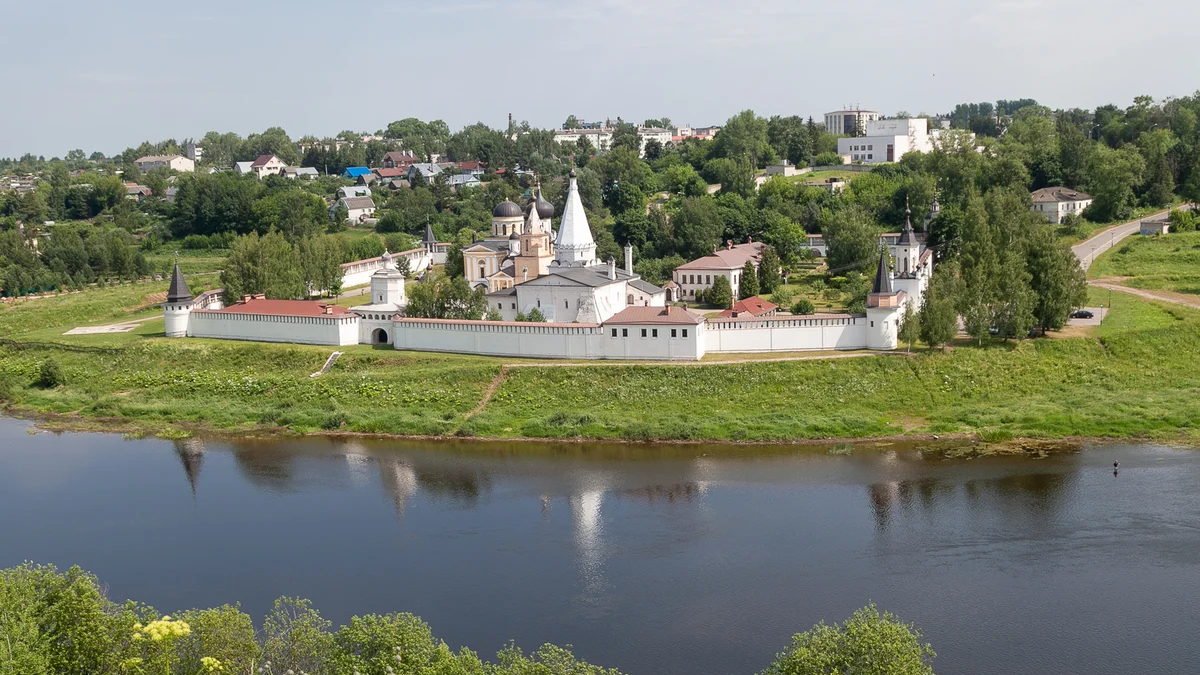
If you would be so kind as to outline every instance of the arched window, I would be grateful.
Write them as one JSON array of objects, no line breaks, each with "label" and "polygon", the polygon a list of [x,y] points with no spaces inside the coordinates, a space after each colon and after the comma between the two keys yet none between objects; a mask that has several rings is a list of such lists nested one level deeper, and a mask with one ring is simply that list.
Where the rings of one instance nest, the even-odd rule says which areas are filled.
[{"label": "arched window", "polygon": [[627,305],[633,306],[634,302],[634,296],[630,293],[627,297]]},{"label": "arched window", "polygon": [[569,301],[565,300],[564,301],[564,308],[569,309]]},{"label": "arched window", "polygon": [[541,303],[540,299],[541,298],[537,299],[537,307],[539,308],[541,307]]}]

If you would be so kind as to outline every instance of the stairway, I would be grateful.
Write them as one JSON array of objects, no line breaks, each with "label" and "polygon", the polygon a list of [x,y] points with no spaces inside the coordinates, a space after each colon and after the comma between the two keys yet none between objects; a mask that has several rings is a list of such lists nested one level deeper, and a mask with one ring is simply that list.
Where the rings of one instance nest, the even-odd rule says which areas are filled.
[{"label": "stairway", "polygon": [[310,374],[311,378],[319,377],[328,371],[342,354],[342,352],[334,351],[328,358],[321,369],[317,372]]}]

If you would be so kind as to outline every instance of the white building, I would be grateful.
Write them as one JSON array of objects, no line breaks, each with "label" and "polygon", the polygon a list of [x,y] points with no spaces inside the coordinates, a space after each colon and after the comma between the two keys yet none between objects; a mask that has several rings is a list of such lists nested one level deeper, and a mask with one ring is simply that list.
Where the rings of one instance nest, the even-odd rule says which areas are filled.
[{"label": "white building", "polygon": [[[600,151],[607,151],[611,146],[614,129],[609,127],[604,128],[559,130],[554,130],[554,141],[558,143],[573,144],[577,143],[580,138],[587,138],[593,148]],[[665,147],[673,138],[672,130],[657,128],[638,128],[639,144],[639,153],[644,157],[645,145],[650,140],[656,140]]]},{"label": "white building", "polygon": [[203,147],[198,145],[194,142],[188,142],[185,147],[185,156],[195,164],[197,164],[201,162],[203,155]]},{"label": "white building", "polygon": [[167,155],[145,156],[134,161],[135,166],[143,173],[158,169],[167,169],[182,172],[194,172],[195,166],[195,162],[188,158],[177,154],[172,155]]},{"label": "white building", "polygon": [[882,119],[880,112],[864,110],[843,110],[825,113],[824,118],[826,131],[835,135],[853,135],[857,130],[864,129],[868,123]]},{"label": "white building", "polygon": [[281,173],[284,177],[292,180],[299,179],[311,180],[319,177],[319,173],[315,167],[305,167],[285,166]]},{"label": "white building", "polygon": [[339,199],[330,207],[329,211],[331,219],[335,218],[338,206],[344,206],[347,211],[347,220],[354,223],[360,223],[369,218],[376,212],[376,205],[371,197],[363,196],[361,197],[343,197]]},{"label": "white building", "polygon": [[283,173],[287,165],[279,158],[273,154],[264,154],[255,159],[250,165],[250,172],[254,173],[260,179],[268,175],[279,175]]},{"label": "white building", "polygon": [[742,272],[746,262],[751,262],[757,271],[765,247],[764,243],[751,241],[744,244],[735,245],[729,240],[724,248],[714,248],[712,254],[689,262],[676,268],[672,273],[672,279],[679,289],[679,297],[673,299],[679,301],[695,301],[697,293],[711,288],[716,278],[722,276],[729,279],[734,298],[736,301]]},{"label": "white building", "polygon": [[911,118],[909,119],[891,119],[871,121],[865,124],[865,136],[838,139],[838,154],[849,157],[851,162],[860,162],[866,164],[876,164],[899,161],[904,154],[911,151],[928,152],[933,149],[936,137],[940,130],[930,134],[928,127],[928,120],[924,118]]},{"label": "white building", "polygon": [[1032,204],[1031,210],[1042,214],[1050,223],[1057,224],[1061,223],[1064,217],[1069,214],[1082,215],[1082,211],[1092,204],[1093,198],[1086,193],[1059,186],[1038,189],[1031,194]]}]

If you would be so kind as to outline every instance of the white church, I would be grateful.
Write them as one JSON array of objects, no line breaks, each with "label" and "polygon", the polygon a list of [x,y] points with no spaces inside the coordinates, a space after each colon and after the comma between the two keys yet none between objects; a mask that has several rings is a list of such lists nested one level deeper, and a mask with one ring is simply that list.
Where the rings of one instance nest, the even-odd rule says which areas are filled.
[{"label": "white church", "polygon": [[[694,311],[666,303],[666,291],[641,279],[632,269],[632,249],[626,246],[624,268],[596,259],[596,246],[572,171],[560,225],[550,246],[552,207],[538,194],[526,210],[506,201],[494,211],[491,244],[464,250],[466,269],[484,259],[503,264],[478,267],[483,274],[470,279],[478,288],[486,285],[488,307],[500,313],[502,321],[406,318],[406,281],[389,252],[371,263],[369,303],[349,308],[314,301],[269,299],[250,295],[222,308],[218,291],[192,298],[177,265],[163,308],[167,337],[201,337],[340,346],[356,344],[391,344],[395,349],[517,357],[587,359],[698,360],[708,353],[762,353],[819,350],[896,350],[900,317],[909,303],[919,308],[933,270],[933,257],[912,228],[910,215],[895,242],[883,246],[865,314],[780,315],[760,318],[741,316],[707,318]],[[516,321],[518,313],[527,316],[536,308],[546,322]],[[439,245],[427,236],[430,255]]]}]

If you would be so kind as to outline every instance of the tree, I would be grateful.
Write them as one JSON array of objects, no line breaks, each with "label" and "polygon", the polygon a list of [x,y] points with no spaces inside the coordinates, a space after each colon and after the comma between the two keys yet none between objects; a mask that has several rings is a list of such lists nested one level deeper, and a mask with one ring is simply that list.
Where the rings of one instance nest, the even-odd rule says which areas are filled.
[{"label": "tree", "polygon": [[741,276],[739,280],[739,298],[744,299],[758,295],[759,291],[759,285],[757,271],[752,261],[748,260],[743,267]]},{"label": "tree", "polygon": [[733,300],[733,293],[729,278],[724,275],[716,275],[713,284],[708,290],[706,297],[708,304],[722,308],[731,308]]},{"label": "tree", "polygon": [[527,322],[532,322],[539,323],[546,322],[546,318],[540,309],[540,308],[535,307],[531,309],[526,318]]},{"label": "tree", "polygon": [[1145,161],[1137,151],[1130,148],[1115,150],[1099,145],[1089,157],[1086,186],[1095,200],[1085,213],[1090,220],[1104,222],[1128,218],[1133,212],[1135,201],[1135,187],[1141,186],[1145,169]]},{"label": "tree", "polygon": [[822,228],[827,247],[827,256],[830,274],[840,274],[849,270],[864,270],[877,262],[880,243],[879,232],[866,211],[856,205],[836,211],[828,217]]},{"label": "tree", "polygon": [[306,293],[298,253],[280,232],[274,230],[261,237],[256,233],[240,237],[234,241],[229,250],[220,278],[225,290],[224,297],[226,304],[233,304],[246,294],[264,294],[270,299],[295,299],[304,297]]},{"label": "tree", "polygon": [[609,149],[614,150],[618,148],[627,148],[640,155],[641,149],[640,138],[637,128],[631,124],[620,124],[612,133],[612,138]]},{"label": "tree", "polygon": [[900,341],[908,344],[908,351],[911,352],[913,345],[920,337],[920,323],[919,316],[913,307],[914,302],[910,301],[906,303],[899,323],[897,335]]},{"label": "tree", "polygon": [[1031,287],[1037,298],[1033,312],[1037,326],[1043,331],[1060,329],[1065,325],[1071,311],[1085,303],[1087,296],[1087,288],[1085,276],[1078,259],[1067,244],[1060,241],[1050,226],[1047,224],[1032,228],[1026,244],[1026,255]]},{"label": "tree", "polygon": [[178,655],[179,672],[192,673],[201,673],[205,671],[202,659],[206,658],[219,660],[226,672],[236,673],[243,672],[249,673],[261,662],[253,620],[236,606],[224,605],[218,608],[183,611],[173,618],[188,625],[189,631],[176,640],[176,651]]},{"label": "tree", "polygon": [[930,347],[942,346],[954,339],[957,329],[958,314],[955,309],[955,297],[959,287],[957,276],[957,263],[947,262],[936,267],[925,294],[919,316],[921,340],[927,343]]},{"label": "tree", "polygon": [[262,634],[263,642],[263,658],[271,664],[274,673],[292,672],[313,675],[329,675],[333,649],[333,636],[329,631],[331,623],[321,617],[308,600],[288,597],[281,597],[274,602],[273,608],[264,621]]},{"label": "tree", "polygon": [[764,250],[758,270],[759,293],[774,293],[781,284],[781,262],[779,257],[772,246],[767,246]]},{"label": "tree", "polygon": [[751,110],[745,110],[728,119],[714,139],[714,154],[718,157],[742,161],[754,168],[759,168],[775,160],[775,153],[769,142],[767,120],[759,117]]},{"label": "tree", "polygon": [[684,199],[678,212],[671,219],[676,251],[685,258],[692,259],[707,255],[719,244],[724,228],[724,223],[713,199],[706,197],[690,197]]},{"label": "tree", "polygon": [[565,130],[570,130],[579,128],[580,124],[576,116],[574,115],[569,115],[566,119],[562,127]]},{"label": "tree", "polygon": [[931,646],[921,642],[922,635],[920,630],[899,620],[896,616],[886,611],[881,613],[873,603],[856,612],[842,624],[827,625],[822,622],[809,631],[794,636],[788,650],[778,656],[762,675],[827,675],[831,673],[861,675],[934,675],[929,662],[936,656]]},{"label": "tree", "polygon": [[643,149],[643,153],[647,161],[656,161],[662,156],[663,148],[662,144],[659,140],[652,138],[647,140]]},{"label": "tree", "polygon": [[815,311],[815,307],[812,301],[807,298],[799,298],[791,308],[792,314],[799,315],[812,315]]},{"label": "tree", "polygon": [[1036,324],[1035,311],[1037,303],[1037,297],[1030,285],[1031,277],[1027,270],[1024,258],[1020,251],[1015,248],[1009,248],[1001,257],[997,276],[994,282],[996,293],[994,302],[993,317],[994,325],[999,336],[1005,338],[1024,338]]},{"label": "tree", "polygon": [[485,316],[485,320],[490,321],[502,321],[503,319],[498,309],[494,308],[490,308]]}]

